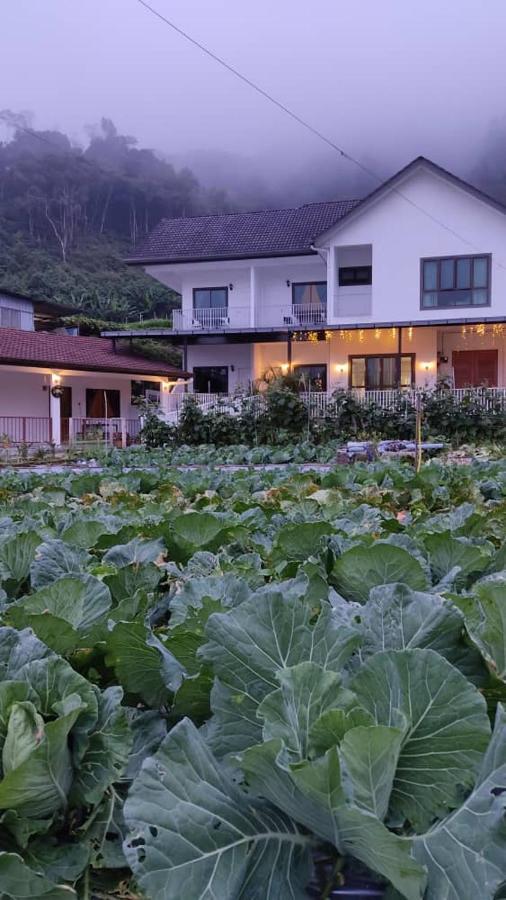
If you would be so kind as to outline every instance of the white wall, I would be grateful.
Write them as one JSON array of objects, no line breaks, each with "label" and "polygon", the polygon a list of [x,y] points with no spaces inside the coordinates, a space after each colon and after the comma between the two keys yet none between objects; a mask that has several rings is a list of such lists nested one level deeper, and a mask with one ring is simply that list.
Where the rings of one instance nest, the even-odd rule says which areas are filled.
[{"label": "white wall", "polygon": [[[25,371],[6,368],[0,370],[0,416],[26,416],[45,417],[49,416],[49,397],[50,373],[42,371]],[[72,387],[72,416],[77,417],[86,417],[86,388],[115,389],[120,391],[121,416],[128,418],[137,418],[139,414],[137,407],[131,405],[131,380],[134,376],[111,375],[103,373],[72,374],[68,373],[61,376],[61,384]],[[145,376],[146,380],[159,380]]]},{"label": "white wall", "polygon": [[[301,364],[327,364],[327,378],[329,390],[339,387],[344,388],[348,387],[349,357],[360,355],[376,355],[398,353],[398,336],[397,329],[382,329],[376,330],[333,331],[329,340],[316,342],[302,341],[292,341],[292,367]],[[230,345],[218,344],[207,346],[198,345],[188,348],[189,369],[202,365],[235,365],[236,373],[229,373],[230,392],[238,386],[240,372],[244,372],[243,381],[261,379],[269,368],[281,368],[287,365],[288,359],[287,341],[275,342],[257,342],[252,345]],[[438,328],[403,329],[402,350],[404,354],[415,354],[415,379],[418,386],[429,387],[436,382],[437,372]]]},{"label": "white wall", "polygon": [[[188,371],[192,373],[194,366],[227,366],[229,370],[229,392],[233,393],[239,387],[247,388],[249,382],[253,377],[253,344],[217,344],[193,346],[188,347]],[[231,370],[232,365],[235,371]]]},{"label": "white wall", "polygon": [[[397,193],[390,193],[380,198],[370,207],[336,228],[331,238],[325,243],[334,248],[371,244],[373,249],[372,300],[371,314],[362,320],[377,322],[427,320],[506,315],[506,215],[426,169],[414,171],[399,187],[399,191],[408,197],[414,206]],[[492,305],[488,307],[471,307],[452,309],[420,309],[420,261],[423,257],[480,254],[492,254]],[[334,322],[357,320],[342,316]],[[417,206],[429,211],[431,218],[421,212]],[[443,222],[447,228],[441,227],[434,219]],[[466,240],[459,239],[454,232],[463,236]],[[337,290],[334,282],[332,286],[335,295]]]},{"label": "white wall", "polygon": [[303,260],[294,261],[289,258],[282,258],[276,261],[273,265],[257,267],[257,306],[256,323],[266,327],[274,327],[282,324],[284,315],[290,316],[292,304],[292,284],[299,282],[315,282],[327,280],[326,266],[320,258],[309,257]]}]

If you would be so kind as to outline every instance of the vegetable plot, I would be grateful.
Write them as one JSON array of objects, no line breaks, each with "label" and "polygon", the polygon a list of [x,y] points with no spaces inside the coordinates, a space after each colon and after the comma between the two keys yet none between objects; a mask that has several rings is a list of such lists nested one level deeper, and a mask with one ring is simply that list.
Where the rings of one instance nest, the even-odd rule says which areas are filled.
[{"label": "vegetable plot", "polygon": [[[325,896],[360,872],[384,890],[387,900],[500,900],[506,885],[506,465],[498,461],[456,471],[431,462],[417,475],[409,466],[377,464],[342,468],[326,474],[287,472],[221,474],[209,469],[184,473],[106,471],[101,474],[2,477],[0,487],[0,898],[153,898],[157,900],[273,900]],[[327,859],[327,885],[314,862]]]}]

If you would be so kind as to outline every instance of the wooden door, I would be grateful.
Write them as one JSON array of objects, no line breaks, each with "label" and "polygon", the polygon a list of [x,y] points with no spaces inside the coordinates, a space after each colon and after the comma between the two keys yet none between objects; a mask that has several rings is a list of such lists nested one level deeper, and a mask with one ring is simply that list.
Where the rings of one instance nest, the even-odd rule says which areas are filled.
[{"label": "wooden door", "polygon": [[455,388],[476,387],[480,386],[491,387],[497,386],[498,372],[498,353],[497,349],[485,350],[453,351],[452,362],[454,373]]}]

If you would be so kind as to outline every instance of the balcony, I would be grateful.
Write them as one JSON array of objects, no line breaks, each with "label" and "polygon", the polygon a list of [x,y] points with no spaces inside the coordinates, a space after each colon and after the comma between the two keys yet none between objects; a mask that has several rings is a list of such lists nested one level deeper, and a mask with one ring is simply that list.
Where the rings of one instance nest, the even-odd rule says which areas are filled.
[{"label": "balcony", "polygon": [[224,307],[222,308],[208,308],[194,309],[190,311],[178,310],[173,311],[173,329],[177,331],[207,331],[226,330],[232,328],[239,328],[250,327],[250,312],[248,307]]},{"label": "balcony", "polygon": [[[190,311],[176,309],[173,313],[173,330],[193,332],[206,331],[222,331],[230,329],[251,328],[250,307],[224,307],[222,308],[210,308],[194,309]],[[285,307],[275,306],[257,309],[255,317],[255,328],[267,328],[288,327],[301,328],[324,326],[327,322],[327,314],[325,305],[313,304],[309,305],[294,304]]]}]

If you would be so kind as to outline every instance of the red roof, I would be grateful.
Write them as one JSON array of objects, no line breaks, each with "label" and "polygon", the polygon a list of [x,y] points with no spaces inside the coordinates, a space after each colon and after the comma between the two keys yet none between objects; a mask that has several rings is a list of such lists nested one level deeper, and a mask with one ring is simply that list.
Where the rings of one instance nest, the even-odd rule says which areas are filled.
[{"label": "red roof", "polygon": [[55,367],[63,369],[135,374],[142,375],[157,375],[163,377],[185,377],[184,372],[163,362],[154,361],[119,350],[114,351],[113,340],[99,337],[83,337],[57,333],[37,332],[0,328],[0,365],[13,364],[40,367]]}]

